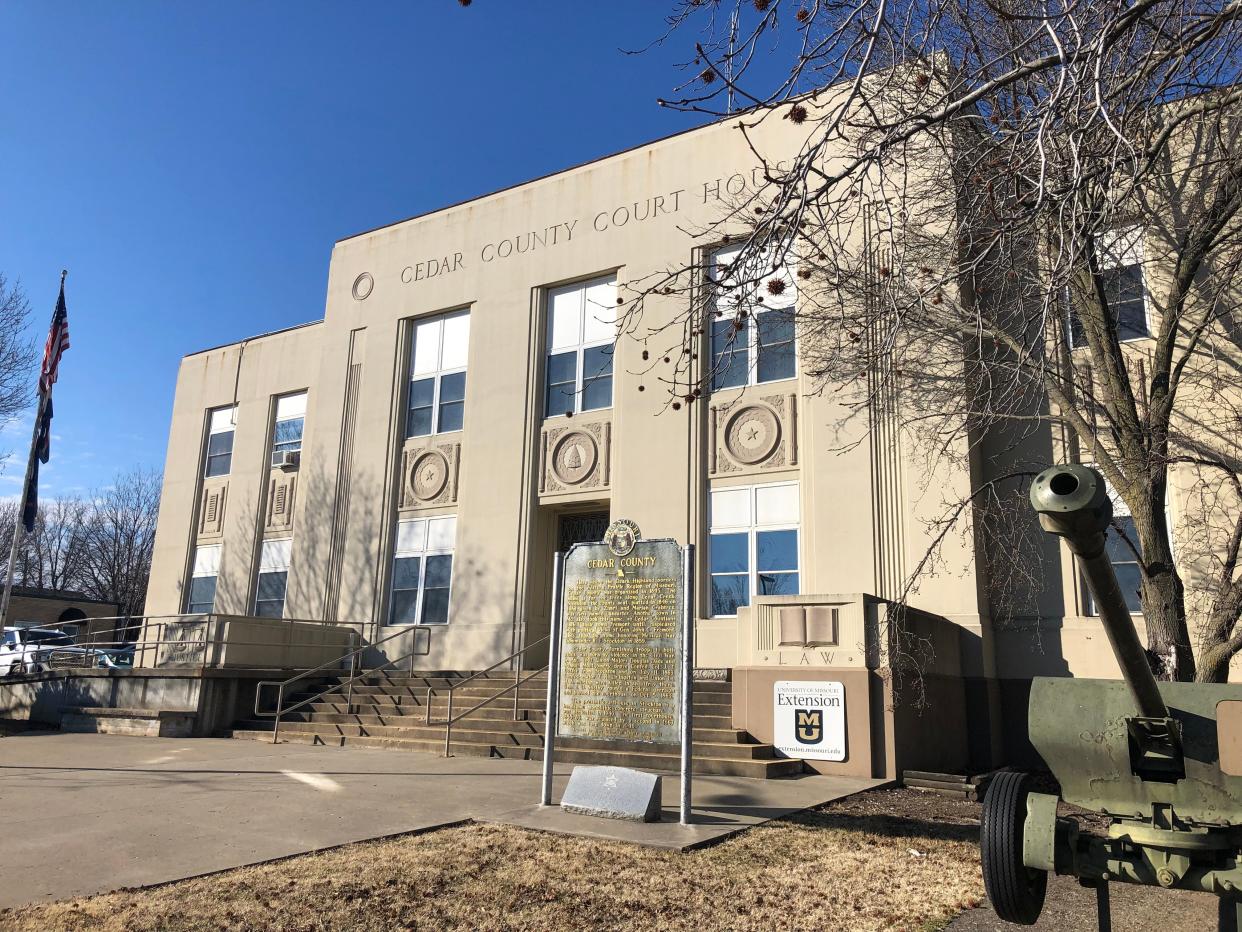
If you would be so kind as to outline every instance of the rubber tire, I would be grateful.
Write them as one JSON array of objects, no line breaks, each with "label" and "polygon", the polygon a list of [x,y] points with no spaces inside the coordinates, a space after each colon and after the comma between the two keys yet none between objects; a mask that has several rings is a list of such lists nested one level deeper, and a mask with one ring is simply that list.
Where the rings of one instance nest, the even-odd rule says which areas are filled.
[{"label": "rubber tire", "polygon": [[995,775],[986,790],[981,823],[981,850],[982,870],[986,892],[998,917],[1009,922],[1026,925],[1034,924],[1041,913],[1046,893],[1047,873],[1023,865],[1023,832],[1026,815],[1026,800],[1031,791],[1029,774],[1015,772],[1002,772]]}]

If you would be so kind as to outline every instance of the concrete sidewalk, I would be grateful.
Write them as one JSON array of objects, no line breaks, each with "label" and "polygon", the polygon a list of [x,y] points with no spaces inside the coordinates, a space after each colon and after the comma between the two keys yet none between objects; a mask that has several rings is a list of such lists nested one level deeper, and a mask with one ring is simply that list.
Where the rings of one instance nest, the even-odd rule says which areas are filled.
[{"label": "concrete sidewalk", "polygon": [[[67,898],[126,887],[159,883],[387,835],[424,830],[472,819],[677,848],[696,847],[758,823],[879,785],[881,781],[813,776],[773,781],[701,776],[695,779],[696,826],[677,826],[678,780],[665,778],[665,822],[645,826],[580,817],[538,807],[539,762],[465,757],[445,758],[414,752],[315,747],[224,739],[161,739],[85,734],[25,733],[0,738],[0,807],[4,815],[5,837],[0,907]],[[572,766],[557,766],[556,799]]]}]

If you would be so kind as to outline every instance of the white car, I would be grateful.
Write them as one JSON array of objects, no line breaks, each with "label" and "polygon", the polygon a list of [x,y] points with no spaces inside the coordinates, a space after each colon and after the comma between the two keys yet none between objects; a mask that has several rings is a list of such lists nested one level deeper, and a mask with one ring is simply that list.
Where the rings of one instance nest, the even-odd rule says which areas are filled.
[{"label": "white car", "polygon": [[73,638],[64,632],[53,629],[33,627],[5,627],[0,645],[0,675],[10,675],[39,672],[50,667],[78,667],[88,665],[90,652],[74,644]]}]

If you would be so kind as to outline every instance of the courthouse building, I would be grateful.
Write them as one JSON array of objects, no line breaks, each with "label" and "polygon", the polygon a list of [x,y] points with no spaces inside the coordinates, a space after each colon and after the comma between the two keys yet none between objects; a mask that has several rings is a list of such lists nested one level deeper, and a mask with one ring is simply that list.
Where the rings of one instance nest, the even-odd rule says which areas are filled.
[{"label": "courthouse building", "polygon": [[[843,407],[808,377],[786,309],[797,302],[796,282],[752,318],[733,363],[718,367],[710,393],[675,410],[651,360],[681,338],[616,339],[616,309],[647,275],[695,261],[709,266],[721,240],[697,235],[762,177],[742,136],[725,121],[340,240],[333,248],[323,320],[190,354],[180,364],[147,608],[150,615],[203,612],[356,622],[375,640],[408,626],[432,628],[424,670],[480,670],[548,633],[552,555],[579,540],[598,540],[611,518],[631,518],[647,536],[697,545],[697,668],[726,672],[761,695],[780,677],[842,679],[871,667],[876,601],[895,597],[930,540],[924,523],[942,498],[915,494],[927,485],[926,462],[883,429],[842,436]],[[997,734],[986,713],[995,684],[1044,672],[1112,676],[1117,672],[1066,555],[1031,626],[991,631],[979,566],[967,538],[945,543],[944,570],[921,580],[910,602],[937,622],[937,671],[962,681],[975,732]],[[768,151],[795,151],[804,133],[776,119],[761,128]],[[969,487],[970,453],[932,481],[959,497]],[[648,302],[643,333],[677,313],[677,295]],[[697,356],[713,360],[713,334],[704,333]],[[541,666],[547,656],[533,649],[522,663]]]}]

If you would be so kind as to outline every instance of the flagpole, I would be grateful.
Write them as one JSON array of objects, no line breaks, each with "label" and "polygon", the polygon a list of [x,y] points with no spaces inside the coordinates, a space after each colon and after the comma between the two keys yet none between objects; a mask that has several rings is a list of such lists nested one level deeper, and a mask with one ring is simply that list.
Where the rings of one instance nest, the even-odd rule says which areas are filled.
[{"label": "flagpole", "polygon": [[0,624],[7,624],[9,607],[14,581],[16,560],[24,528],[23,523],[23,510],[36,454],[36,445],[45,402],[45,394],[40,390],[38,405],[34,422],[25,477],[22,486],[22,492],[15,515],[15,523],[2,599],[0,599]]},{"label": "flagpole", "polygon": [[[3,594],[0,598],[0,627],[7,623],[9,609],[14,581],[16,560],[21,540],[23,528],[23,512],[32,472],[34,468],[36,449],[42,419],[50,384],[45,391],[40,378],[37,407],[32,429],[30,447],[22,489],[15,515],[15,524],[8,562]],[[62,293],[68,270],[62,270],[60,286]]]}]

